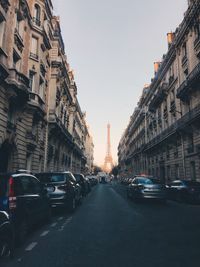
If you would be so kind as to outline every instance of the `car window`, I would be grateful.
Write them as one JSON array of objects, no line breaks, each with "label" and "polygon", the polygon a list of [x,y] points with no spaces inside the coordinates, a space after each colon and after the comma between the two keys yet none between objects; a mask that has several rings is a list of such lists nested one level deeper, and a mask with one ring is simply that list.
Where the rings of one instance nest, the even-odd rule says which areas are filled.
[{"label": "car window", "polygon": [[66,175],[63,173],[44,173],[42,174],[36,174],[36,177],[43,183],[51,183],[64,182],[66,179]]},{"label": "car window", "polygon": [[24,194],[24,190],[22,184],[21,179],[19,179],[18,177],[14,179],[14,188],[16,196],[23,195]]},{"label": "car window", "polygon": [[23,190],[23,193],[26,194],[39,194],[41,191],[41,186],[38,180],[33,177],[29,176],[21,176],[20,179]]},{"label": "car window", "polygon": [[182,186],[182,182],[178,181],[174,181],[176,182],[173,182],[172,181],[171,186]]}]

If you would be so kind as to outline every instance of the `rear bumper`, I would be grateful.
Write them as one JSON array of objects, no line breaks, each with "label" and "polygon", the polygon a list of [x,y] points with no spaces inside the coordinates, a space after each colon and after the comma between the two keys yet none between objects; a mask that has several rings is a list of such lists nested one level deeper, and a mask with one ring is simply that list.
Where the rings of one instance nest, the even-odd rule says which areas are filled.
[{"label": "rear bumper", "polygon": [[141,194],[141,198],[148,199],[167,199],[167,194],[163,192],[144,192],[142,193]]},{"label": "rear bumper", "polygon": [[62,197],[50,198],[50,201],[51,207],[59,207],[66,206],[68,202],[68,198],[67,200],[66,196],[60,196]]}]

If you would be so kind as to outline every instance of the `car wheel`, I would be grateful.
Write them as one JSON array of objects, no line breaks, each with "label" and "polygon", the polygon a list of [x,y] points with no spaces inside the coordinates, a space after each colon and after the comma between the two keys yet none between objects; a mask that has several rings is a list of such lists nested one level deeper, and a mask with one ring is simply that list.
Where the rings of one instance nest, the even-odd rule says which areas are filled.
[{"label": "car wheel", "polygon": [[26,221],[24,219],[20,224],[17,230],[18,230],[17,236],[17,240],[20,245],[24,243],[25,240],[28,233],[28,225]]},{"label": "car wheel", "polygon": [[5,258],[12,257],[13,253],[12,245],[9,243],[11,242],[8,238],[4,237],[0,243],[0,258]]}]

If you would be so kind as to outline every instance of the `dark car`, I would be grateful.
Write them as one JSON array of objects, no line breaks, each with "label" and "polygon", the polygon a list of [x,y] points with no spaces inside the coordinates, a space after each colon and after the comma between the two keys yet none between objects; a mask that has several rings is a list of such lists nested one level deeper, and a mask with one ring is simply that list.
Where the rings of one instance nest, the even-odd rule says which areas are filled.
[{"label": "dark car", "polygon": [[196,203],[200,203],[200,182],[189,180],[176,180],[167,185],[168,197],[173,200],[179,201],[180,202],[182,201]]},{"label": "dark car", "polygon": [[5,212],[0,211],[0,258],[12,257],[13,256],[14,240],[14,233],[13,228],[11,224],[9,219],[9,215]]},{"label": "dark car", "polygon": [[76,174],[73,174],[75,178],[77,183],[80,184],[81,188],[81,192],[82,196],[86,196],[89,191],[88,190],[88,183],[85,178],[83,174],[79,174],[75,173]]},{"label": "dark car", "polygon": [[155,178],[151,177],[135,177],[132,181],[127,188],[127,196],[135,200],[148,199],[156,199],[161,201],[164,202],[166,201],[166,188],[164,184],[159,180]]},{"label": "dark car", "polygon": [[67,208],[71,211],[74,211],[76,207],[76,202],[80,201],[81,195],[81,189],[77,187],[75,178],[71,172],[65,171],[67,172],[51,172],[41,173],[35,174],[36,176],[45,187],[47,190],[50,198],[51,206],[51,207],[55,208],[62,207]]},{"label": "dark car", "polygon": [[22,243],[29,229],[34,225],[43,220],[50,219],[51,214],[50,203],[47,194],[42,185],[36,177],[30,174],[26,173],[17,173],[13,174],[0,174],[0,211],[6,211],[9,215],[10,221],[13,227],[17,240]]}]

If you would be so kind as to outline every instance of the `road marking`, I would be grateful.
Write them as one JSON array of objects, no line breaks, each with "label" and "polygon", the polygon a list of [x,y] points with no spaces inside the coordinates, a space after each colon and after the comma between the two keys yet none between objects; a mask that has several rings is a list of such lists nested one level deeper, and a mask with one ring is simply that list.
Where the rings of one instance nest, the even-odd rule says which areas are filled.
[{"label": "road marking", "polygon": [[39,236],[43,237],[46,236],[49,232],[50,231],[45,231]]},{"label": "road marking", "polygon": [[37,242],[33,242],[24,250],[27,251],[31,251],[38,243]]},{"label": "road marking", "polygon": [[59,221],[63,220],[64,217],[59,217],[58,220]]},{"label": "road marking", "polygon": [[16,260],[18,261],[16,262],[21,262],[22,260],[22,258],[20,258]]},{"label": "road marking", "polygon": [[57,222],[56,222],[52,224],[51,223],[51,227],[55,227],[57,224]]}]

